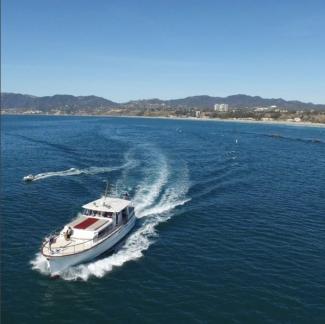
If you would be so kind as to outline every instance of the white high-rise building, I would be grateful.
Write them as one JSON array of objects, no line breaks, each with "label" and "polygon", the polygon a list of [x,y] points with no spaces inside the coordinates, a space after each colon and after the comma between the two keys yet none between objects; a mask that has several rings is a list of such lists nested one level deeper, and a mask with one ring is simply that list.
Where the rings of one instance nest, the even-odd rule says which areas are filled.
[{"label": "white high-rise building", "polygon": [[224,104],[224,103],[222,104],[215,104],[214,106],[214,110],[220,112],[228,112],[229,108],[228,104]]}]

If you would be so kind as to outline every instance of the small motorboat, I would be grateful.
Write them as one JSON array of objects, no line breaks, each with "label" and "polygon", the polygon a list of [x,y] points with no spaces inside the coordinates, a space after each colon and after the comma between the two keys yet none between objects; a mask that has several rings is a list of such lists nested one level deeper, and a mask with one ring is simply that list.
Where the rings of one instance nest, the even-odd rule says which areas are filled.
[{"label": "small motorboat", "polygon": [[34,180],[35,180],[35,175],[34,177],[31,173],[30,175],[28,175],[24,177],[23,176],[23,181],[30,182]]}]

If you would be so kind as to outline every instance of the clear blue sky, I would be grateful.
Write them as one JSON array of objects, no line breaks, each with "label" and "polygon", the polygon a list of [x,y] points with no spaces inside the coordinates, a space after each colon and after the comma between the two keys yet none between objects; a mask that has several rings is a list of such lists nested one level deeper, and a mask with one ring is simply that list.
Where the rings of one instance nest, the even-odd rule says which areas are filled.
[{"label": "clear blue sky", "polygon": [[226,0],[222,1],[162,0],[131,1],[115,0],[2,0],[2,91],[44,95],[63,94],[86,95],[93,94],[117,101],[145,98],[178,98],[192,95],[205,94],[216,96],[225,96],[239,93],[325,103],[325,1],[321,0]]}]

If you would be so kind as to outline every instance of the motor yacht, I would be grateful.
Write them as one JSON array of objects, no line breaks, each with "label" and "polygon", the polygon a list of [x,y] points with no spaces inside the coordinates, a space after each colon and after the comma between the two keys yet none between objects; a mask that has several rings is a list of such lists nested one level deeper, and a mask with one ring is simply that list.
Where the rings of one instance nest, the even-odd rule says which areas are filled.
[{"label": "motor yacht", "polygon": [[90,202],[82,206],[82,212],[73,220],[64,226],[62,230],[46,238],[41,247],[41,253],[46,257],[51,275],[58,275],[64,270],[74,265],[89,261],[115,246],[119,242],[130,232],[135,225],[136,219],[134,208],[127,194],[120,198],[107,196],[107,189],[105,195],[99,199]]}]

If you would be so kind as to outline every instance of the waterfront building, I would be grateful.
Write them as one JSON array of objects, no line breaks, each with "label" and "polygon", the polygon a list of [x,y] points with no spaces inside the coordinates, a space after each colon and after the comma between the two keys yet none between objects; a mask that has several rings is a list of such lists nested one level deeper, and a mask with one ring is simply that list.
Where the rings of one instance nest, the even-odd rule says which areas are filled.
[{"label": "waterfront building", "polygon": [[228,112],[229,108],[228,104],[221,103],[223,104],[215,104],[214,106],[214,110],[220,112]]}]

